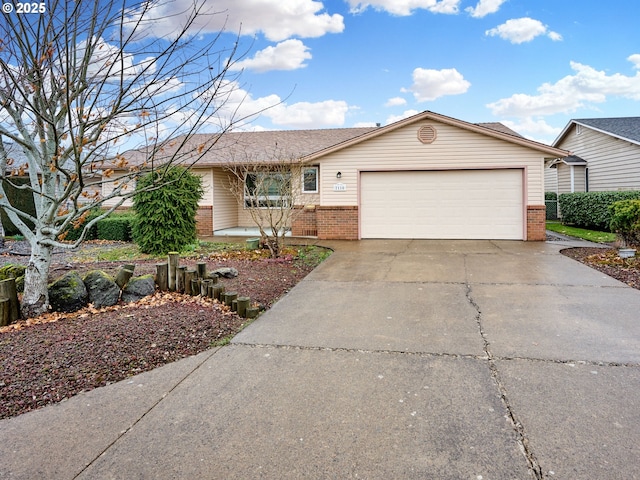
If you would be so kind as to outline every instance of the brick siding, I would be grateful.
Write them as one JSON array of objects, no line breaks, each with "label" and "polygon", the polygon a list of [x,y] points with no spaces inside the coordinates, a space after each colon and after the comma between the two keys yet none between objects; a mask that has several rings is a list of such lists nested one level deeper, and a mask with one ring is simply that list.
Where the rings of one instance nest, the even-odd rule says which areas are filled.
[{"label": "brick siding", "polygon": [[317,235],[319,239],[334,239],[357,240],[359,231],[358,226],[358,206],[318,206],[316,209]]},{"label": "brick siding", "polygon": [[527,241],[546,241],[546,205],[531,205],[527,207]]},{"label": "brick siding", "polygon": [[204,236],[208,236],[212,235],[213,231],[213,206],[200,206],[197,211],[196,216],[196,225],[197,235]]},{"label": "brick siding", "polygon": [[302,207],[295,207],[298,211],[294,212],[294,216],[291,228],[292,230],[292,236],[296,237],[317,236],[318,234],[317,223],[316,206],[312,205]]}]

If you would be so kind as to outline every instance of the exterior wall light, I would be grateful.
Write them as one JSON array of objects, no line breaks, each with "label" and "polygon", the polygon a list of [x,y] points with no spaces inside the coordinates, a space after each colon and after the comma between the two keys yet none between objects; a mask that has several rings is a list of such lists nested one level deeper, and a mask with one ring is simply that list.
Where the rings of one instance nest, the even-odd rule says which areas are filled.
[{"label": "exterior wall light", "polygon": [[336,178],[339,179],[340,179],[342,175],[340,171],[336,173]]}]

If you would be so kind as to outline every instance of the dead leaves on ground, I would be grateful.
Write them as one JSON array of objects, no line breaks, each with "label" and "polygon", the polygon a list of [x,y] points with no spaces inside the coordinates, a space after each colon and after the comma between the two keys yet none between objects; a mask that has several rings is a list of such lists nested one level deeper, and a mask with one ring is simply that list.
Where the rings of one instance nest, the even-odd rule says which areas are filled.
[{"label": "dead leaves on ground", "polygon": [[122,310],[139,309],[148,309],[172,304],[197,305],[202,307],[213,308],[225,315],[232,315],[233,313],[230,308],[217,300],[206,297],[198,296],[193,296],[172,292],[157,292],[154,294],[143,298],[137,302],[116,305],[108,307],[96,308],[91,304],[84,308],[75,312],[68,313],[60,312],[50,312],[31,319],[22,320],[4,327],[0,327],[0,334],[12,331],[21,330],[36,325],[50,323],[75,318],[88,318],[93,315],[103,313]]}]

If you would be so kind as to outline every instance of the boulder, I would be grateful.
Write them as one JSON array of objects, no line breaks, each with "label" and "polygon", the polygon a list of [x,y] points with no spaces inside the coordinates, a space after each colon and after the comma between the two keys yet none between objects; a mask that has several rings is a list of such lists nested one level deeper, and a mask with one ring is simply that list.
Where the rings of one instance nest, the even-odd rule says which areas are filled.
[{"label": "boulder", "polygon": [[96,308],[115,305],[118,301],[120,296],[120,289],[111,276],[100,270],[92,270],[86,274],[83,280],[89,296],[89,302],[93,304]]},{"label": "boulder", "polygon": [[24,289],[24,279],[26,267],[21,265],[15,264],[7,264],[0,268],[0,280],[5,280],[9,278],[16,278],[16,288],[18,292],[22,292]]},{"label": "boulder", "polygon": [[131,278],[122,291],[122,298],[123,302],[128,303],[137,301],[146,296],[153,294],[155,291],[155,283],[153,275],[150,274],[132,278]]},{"label": "boulder", "polygon": [[214,276],[228,278],[233,278],[238,276],[238,270],[232,267],[222,267],[208,273],[210,277]]},{"label": "boulder", "polygon": [[72,312],[84,307],[88,304],[88,293],[84,283],[79,273],[75,271],[70,271],[48,286],[49,298],[51,307],[54,311],[67,312]]}]

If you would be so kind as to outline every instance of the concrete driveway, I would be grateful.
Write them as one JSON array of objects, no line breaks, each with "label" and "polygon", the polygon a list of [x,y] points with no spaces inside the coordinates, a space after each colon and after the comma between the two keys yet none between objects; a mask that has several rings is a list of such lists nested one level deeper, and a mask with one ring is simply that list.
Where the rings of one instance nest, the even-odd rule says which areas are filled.
[{"label": "concrete driveway", "polygon": [[397,241],[332,242],[336,252],[277,304],[233,340],[232,344],[32,413],[0,422],[0,478],[249,478],[484,479],[640,479],[640,292],[558,254],[566,244],[483,241]]}]

